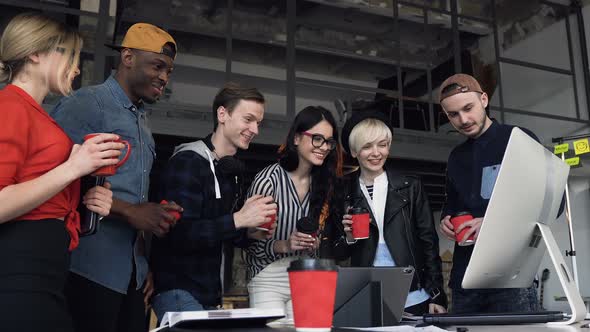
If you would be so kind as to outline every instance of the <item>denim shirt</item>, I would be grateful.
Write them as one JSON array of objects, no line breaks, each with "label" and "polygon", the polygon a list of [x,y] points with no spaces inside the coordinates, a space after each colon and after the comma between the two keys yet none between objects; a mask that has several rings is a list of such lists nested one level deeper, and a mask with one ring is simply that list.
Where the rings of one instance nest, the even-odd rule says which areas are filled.
[{"label": "denim shirt", "polygon": [[[114,197],[133,204],[146,202],[148,198],[149,180],[150,171],[155,157],[155,145],[148,123],[145,110],[142,105],[134,105],[112,75],[102,84],[83,88],[77,91],[71,96],[62,98],[50,114],[63,128],[75,143],[82,143],[86,134],[100,132],[115,133],[131,144],[131,152],[126,164],[118,168],[117,173],[107,179],[111,184]],[[92,236],[82,237],[78,248],[72,253],[70,271],[117,292],[126,294],[135,264],[137,290],[144,284],[148,268],[143,245],[139,232],[123,219],[115,216],[108,216],[100,222],[98,232]]]}]

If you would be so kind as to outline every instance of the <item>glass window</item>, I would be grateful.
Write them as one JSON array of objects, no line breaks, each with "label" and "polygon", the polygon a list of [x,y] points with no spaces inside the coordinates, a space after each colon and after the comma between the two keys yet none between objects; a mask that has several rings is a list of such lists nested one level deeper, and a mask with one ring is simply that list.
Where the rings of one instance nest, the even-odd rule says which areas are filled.
[{"label": "glass window", "polygon": [[504,99],[504,106],[508,108],[519,109],[542,114],[550,114],[576,118],[576,110],[572,76],[561,74],[504,63],[501,64],[502,82],[502,88]]},{"label": "glass window", "polygon": [[524,127],[532,131],[540,140],[542,144],[550,145],[554,144],[550,141],[555,137],[561,137],[566,136],[583,128],[587,128],[587,124],[538,117],[509,113],[505,113],[505,120],[507,124],[515,125]]},{"label": "glass window", "polygon": [[[507,58],[561,69],[570,70],[567,34],[564,17],[566,13],[562,6],[550,6],[546,4],[535,6],[526,2],[510,3],[510,10],[519,10],[532,12],[532,15],[521,15],[527,19],[507,21],[497,20],[500,45],[500,56]],[[499,5],[500,16],[503,7]]]}]

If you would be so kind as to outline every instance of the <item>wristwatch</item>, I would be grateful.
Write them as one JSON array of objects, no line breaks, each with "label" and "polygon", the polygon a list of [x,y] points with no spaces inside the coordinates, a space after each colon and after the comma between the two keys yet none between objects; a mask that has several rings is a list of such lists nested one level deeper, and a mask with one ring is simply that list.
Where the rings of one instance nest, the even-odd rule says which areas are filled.
[{"label": "wristwatch", "polygon": [[430,297],[431,300],[433,300],[440,296],[441,292],[439,288],[434,288],[430,290],[429,289],[428,293]]}]

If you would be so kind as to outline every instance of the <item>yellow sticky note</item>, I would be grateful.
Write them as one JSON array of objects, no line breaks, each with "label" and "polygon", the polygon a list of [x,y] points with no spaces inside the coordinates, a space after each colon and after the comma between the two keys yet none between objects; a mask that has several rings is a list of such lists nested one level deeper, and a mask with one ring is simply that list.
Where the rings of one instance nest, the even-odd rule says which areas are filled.
[{"label": "yellow sticky note", "polygon": [[554,154],[561,154],[567,152],[569,149],[569,144],[567,143],[563,143],[565,144],[561,144],[554,146]]},{"label": "yellow sticky note", "polygon": [[573,144],[575,152],[576,155],[583,154],[590,152],[590,148],[588,138],[583,139],[579,140],[573,142]]},{"label": "yellow sticky note", "polygon": [[579,165],[580,161],[580,157],[574,157],[566,159],[565,158],[565,162],[570,166],[575,166]]}]

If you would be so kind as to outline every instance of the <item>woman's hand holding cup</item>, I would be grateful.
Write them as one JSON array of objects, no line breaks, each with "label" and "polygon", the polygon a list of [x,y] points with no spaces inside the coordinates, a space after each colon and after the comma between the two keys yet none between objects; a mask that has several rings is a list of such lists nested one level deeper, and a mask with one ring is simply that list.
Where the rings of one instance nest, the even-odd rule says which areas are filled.
[{"label": "woman's hand holding cup", "polygon": [[354,239],[352,231],[353,223],[352,219],[352,215],[348,214],[344,214],[346,215],[343,215],[342,223],[344,231],[346,235],[347,240],[350,242],[354,241]]},{"label": "woman's hand holding cup", "polygon": [[316,242],[316,238],[309,234],[304,233],[296,231],[291,234],[288,241],[289,243],[289,248],[291,252],[294,251],[301,250],[314,249],[320,244]]},{"label": "woman's hand holding cup", "polygon": [[118,158],[121,154],[121,150],[125,147],[125,144],[117,142],[119,135],[105,133],[99,134],[85,141],[82,145],[76,144],[73,146],[69,157],[66,163],[70,168],[75,179],[89,174],[102,167],[107,166],[114,165],[119,162]]},{"label": "woman's hand holding cup", "polygon": [[348,214],[344,214],[343,217],[342,223],[344,228],[344,231],[347,233],[352,234],[352,226],[353,222],[352,219],[352,215]]},{"label": "woman's hand holding cup", "polygon": [[[107,142],[114,143],[119,143],[124,144],[124,147],[126,147],[126,152],[122,159],[117,162],[116,164],[112,165],[107,165],[99,168],[95,170],[92,174],[94,176],[103,176],[103,177],[115,175],[118,168],[125,164],[129,157],[131,152],[131,146],[128,141],[124,140],[117,136],[116,140],[109,141]],[[95,133],[93,134],[89,134],[84,137],[84,141],[89,141],[95,138],[95,137],[103,135],[99,133]],[[109,156],[105,156],[104,158],[109,158]]]}]

